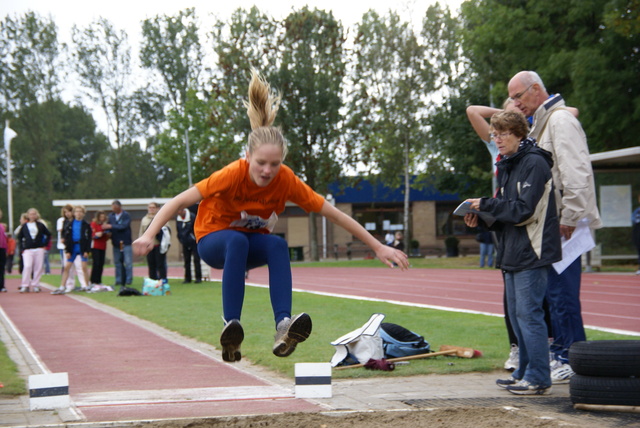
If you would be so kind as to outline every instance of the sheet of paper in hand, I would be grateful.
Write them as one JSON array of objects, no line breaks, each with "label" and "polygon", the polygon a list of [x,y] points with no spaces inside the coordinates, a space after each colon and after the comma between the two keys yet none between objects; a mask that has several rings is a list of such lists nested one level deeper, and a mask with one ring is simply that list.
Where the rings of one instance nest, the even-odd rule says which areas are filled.
[{"label": "sheet of paper in hand", "polygon": [[489,227],[496,221],[495,217],[491,214],[487,212],[481,211],[476,210],[471,208],[471,203],[464,201],[454,210],[453,214],[460,216],[465,216],[468,212],[473,213],[478,215],[485,223]]}]

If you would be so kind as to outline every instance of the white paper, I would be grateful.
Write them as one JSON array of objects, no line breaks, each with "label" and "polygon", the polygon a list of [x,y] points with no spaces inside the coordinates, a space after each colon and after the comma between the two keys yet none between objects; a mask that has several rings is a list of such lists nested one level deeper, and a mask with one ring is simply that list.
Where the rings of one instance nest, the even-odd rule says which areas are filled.
[{"label": "white paper", "polygon": [[595,243],[590,229],[588,225],[588,219],[581,219],[578,223],[569,241],[562,237],[562,253],[563,257],[561,261],[554,263],[553,266],[557,273],[560,274],[573,262],[584,253],[589,251],[595,247]]},{"label": "white paper", "polygon": [[479,211],[471,208],[471,203],[464,201],[454,210],[453,215],[464,216],[468,213],[472,213],[478,215],[485,223],[489,228],[495,221],[495,217],[491,213],[483,211]]}]

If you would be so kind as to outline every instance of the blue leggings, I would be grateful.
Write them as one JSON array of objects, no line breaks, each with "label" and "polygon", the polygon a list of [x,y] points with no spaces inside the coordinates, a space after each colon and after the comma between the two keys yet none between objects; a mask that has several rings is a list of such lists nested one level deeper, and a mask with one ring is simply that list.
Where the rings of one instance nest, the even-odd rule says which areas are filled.
[{"label": "blue leggings", "polygon": [[245,274],[247,270],[261,266],[268,265],[270,298],[276,324],[285,317],[291,317],[292,295],[292,280],[287,241],[275,235],[256,233],[247,233],[234,230],[222,230],[206,235],[198,241],[198,253],[203,261],[214,268],[223,270],[222,283],[222,296],[224,319],[228,321],[235,319],[240,320],[245,290]]}]

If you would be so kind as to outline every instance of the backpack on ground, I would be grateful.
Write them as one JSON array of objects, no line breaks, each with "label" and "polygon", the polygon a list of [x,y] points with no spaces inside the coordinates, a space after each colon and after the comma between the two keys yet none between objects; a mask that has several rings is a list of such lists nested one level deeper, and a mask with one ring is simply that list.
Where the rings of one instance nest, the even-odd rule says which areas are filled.
[{"label": "backpack on ground", "polygon": [[394,358],[429,353],[431,352],[429,343],[421,336],[399,325],[391,323],[381,323],[379,331],[379,334],[382,339],[385,358]]},{"label": "backpack on ground", "polygon": [[120,291],[118,292],[118,296],[141,296],[142,294],[140,291],[132,287],[121,287]]}]

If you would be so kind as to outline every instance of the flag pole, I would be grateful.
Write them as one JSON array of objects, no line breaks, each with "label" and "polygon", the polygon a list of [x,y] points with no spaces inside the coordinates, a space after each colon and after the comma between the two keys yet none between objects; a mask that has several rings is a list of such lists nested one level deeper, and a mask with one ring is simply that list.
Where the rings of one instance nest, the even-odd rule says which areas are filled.
[{"label": "flag pole", "polygon": [[6,120],[5,124],[4,137],[4,143],[7,156],[6,157],[7,184],[8,188],[7,192],[8,196],[8,202],[9,229],[9,233],[13,233],[13,207],[12,184],[11,156],[11,151],[10,146],[11,140],[18,134],[9,127],[9,120]]}]

